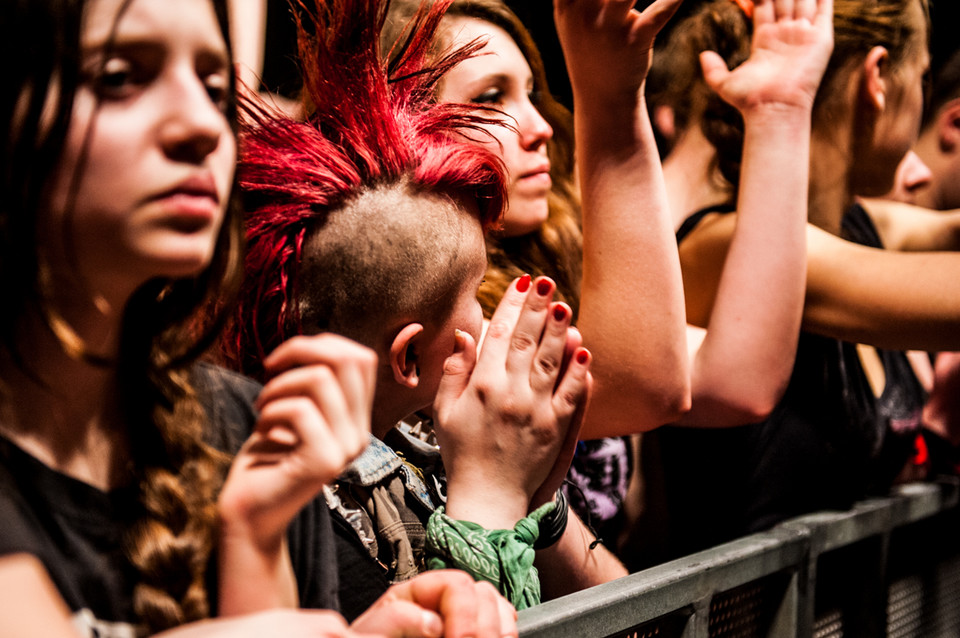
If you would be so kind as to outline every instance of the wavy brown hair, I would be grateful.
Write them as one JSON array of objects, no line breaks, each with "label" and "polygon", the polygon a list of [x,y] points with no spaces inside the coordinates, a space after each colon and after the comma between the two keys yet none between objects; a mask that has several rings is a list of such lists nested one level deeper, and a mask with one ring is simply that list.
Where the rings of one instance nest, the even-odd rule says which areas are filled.
[{"label": "wavy brown hair", "polygon": [[[207,312],[214,303],[225,311],[238,286],[243,237],[239,209],[232,200],[219,235],[212,263],[194,279],[153,279],[137,290],[125,306],[118,359],[109,362],[91,355],[54,305],[44,246],[36,230],[45,191],[54,174],[71,121],[73,98],[82,81],[79,68],[81,27],[87,3],[83,0],[7,0],[0,11],[0,41],[23,60],[9,76],[13,86],[0,101],[0,114],[7,132],[0,161],[0,272],[7,286],[4,312],[0,314],[0,346],[29,376],[40,378],[17,347],[17,327],[34,311],[44,318],[69,355],[93,364],[116,367],[117,399],[131,444],[131,472],[138,487],[140,510],[132,514],[124,538],[124,551],[139,577],[132,595],[134,611],[151,633],[211,615],[205,580],[216,528],[216,499],[226,469],[226,456],[207,443],[208,419],[190,379],[194,363],[213,342],[223,323],[224,311]],[[225,0],[212,0],[223,35],[229,47]],[[236,122],[234,88],[231,82],[227,118]],[[133,0],[125,0],[114,18],[112,34]],[[84,169],[82,160],[72,178],[75,184]],[[67,224],[74,203],[68,201]]]},{"label": "wavy brown hair", "polygon": [[[705,48],[717,51],[732,69],[748,57],[752,30],[750,22],[737,5],[729,0],[711,0],[699,11],[677,25],[663,54],[671,61],[660,61],[664,68],[676,73],[676,88],[668,90],[658,98],[671,105],[685,124],[696,120],[699,114],[703,132],[717,150],[717,167],[721,176],[732,184],[738,184],[742,154],[743,120],[737,111],[715,96],[703,98],[704,92],[711,93],[701,76],[698,57]],[[834,0],[834,48],[815,100],[812,123],[815,129],[827,130],[843,107],[844,89],[851,73],[873,46],[883,46],[887,51],[894,74],[904,60],[920,53],[919,47],[928,45],[918,37],[925,27],[911,18],[911,12],[920,5],[929,24],[928,0]],[[699,104],[704,104],[702,113],[695,112]],[[687,101],[684,95],[692,95],[695,99]]]},{"label": "wavy brown hair", "polygon": [[[550,94],[543,62],[532,36],[517,16],[500,0],[454,0],[446,13],[446,17],[468,17],[482,20],[502,28],[514,41],[530,66],[534,82],[535,106],[555,132],[548,144],[553,186],[548,196],[549,216],[536,232],[509,238],[493,232],[487,236],[487,271],[478,296],[486,316],[490,317],[512,280],[525,273],[550,276],[557,283],[557,299],[570,304],[575,319],[578,313],[582,272],[582,234],[580,224],[580,202],[574,179],[573,126],[571,113]],[[382,37],[383,50],[388,53],[395,44],[402,41],[411,19],[417,12],[421,4],[418,0],[392,0]],[[438,43],[437,50],[442,50],[444,43]]]}]

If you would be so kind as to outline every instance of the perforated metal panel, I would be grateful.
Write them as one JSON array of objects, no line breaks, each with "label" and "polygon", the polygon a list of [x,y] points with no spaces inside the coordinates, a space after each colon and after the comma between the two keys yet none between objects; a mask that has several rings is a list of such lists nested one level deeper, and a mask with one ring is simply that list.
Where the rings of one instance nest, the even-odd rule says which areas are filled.
[{"label": "perforated metal panel", "polygon": [[606,637],[609,638],[681,638],[683,632],[690,615],[690,610],[682,610],[631,628],[625,631]]},{"label": "perforated metal panel", "polygon": [[844,636],[843,629],[843,616],[841,610],[831,610],[815,620],[813,631],[813,638],[841,638]]},{"label": "perforated metal panel", "polygon": [[907,576],[892,583],[888,592],[887,621],[887,636],[891,638],[927,638],[960,636],[960,557],[954,557],[935,566],[924,573]]},{"label": "perforated metal panel", "polygon": [[786,579],[783,575],[776,574],[771,576],[716,595],[711,600],[709,619],[709,637],[714,638],[742,638],[765,637],[769,634],[771,621],[782,600]]}]

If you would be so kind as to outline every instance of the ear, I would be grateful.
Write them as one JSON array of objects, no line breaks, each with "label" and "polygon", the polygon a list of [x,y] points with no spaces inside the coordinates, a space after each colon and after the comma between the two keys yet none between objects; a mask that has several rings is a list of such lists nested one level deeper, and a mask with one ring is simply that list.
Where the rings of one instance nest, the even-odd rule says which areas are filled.
[{"label": "ear", "polygon": [[676,142],[676,136],[675,113],[672,107],[665,105],[660,105],[654,108],[652,121],[663,137],[671,143]]},{"label": "ear", "polygon": [[886,49],[881,46],[874,46],[868,53],[863,62],[863,82],[862,89],[869,103],[875,108],[878,113],[883,111],[885,107],[887,84],[886,77],[889,55]]},{"label": "ear", "polygon": [[417,323],[411,323],[402,327],[391,342],[389,350],[389,362],[395,381],[401,385],[411,389],[417,387],[420,373],[416,348],[418,340],[424,331],[423,325]]},{"label": "ear", "polygon": [[941,150],[945,152],[953,152],[960,148],[960,98],[955,98],[946,104],[941,110],[937,117],[938,142]]}]

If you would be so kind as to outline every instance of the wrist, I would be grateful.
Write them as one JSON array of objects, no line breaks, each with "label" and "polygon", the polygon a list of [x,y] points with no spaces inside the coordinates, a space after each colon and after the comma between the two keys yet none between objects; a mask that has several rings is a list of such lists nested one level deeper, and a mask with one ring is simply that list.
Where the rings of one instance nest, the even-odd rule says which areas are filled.
[{"label": "wrist", "polygon": [[530,497],[522,491],[484,484],[480,481],[453,483],[448,478],[447,493],[446,514],[453,519],[473,522],[489,530],[498,529],[512,529],[518,521],[526,516]]},{"label": "wrist", "polygon": [[553,503],[554,507],[542,516],[539,520],[539,536],[533,546],[535,550],[545,549],[552,546],[558,542],[565,532],[568,523],[569,507],[563,489],[558,489]]},{"label": "wrist", "polygon": [[219,515],[218,528],[221,545],[240,546],[244,545],[254,548],[263,554],[276,554],[281,552],[285,541],[286,529],[282,528],[275,529],[254,518],[235,512],[221,510]]},{"label": "wrist", "polygon": [[802,126],[810,127],[812,115],[812,104],[780,102],[760,102],[741,107],[740,111],[746,125],[759,126],[791,127]]}]

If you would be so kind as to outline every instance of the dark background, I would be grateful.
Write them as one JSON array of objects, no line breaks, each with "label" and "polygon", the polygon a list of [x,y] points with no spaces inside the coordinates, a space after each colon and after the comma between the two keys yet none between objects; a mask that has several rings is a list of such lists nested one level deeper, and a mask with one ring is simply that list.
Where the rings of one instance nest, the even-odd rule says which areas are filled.
[{"label": "dark background", "polygon": [[[268,0],[267,45],[265,54],[263,79],[265,88],[289,97],[295,97],[299,88],[299,75],[295,61],[295,34],[289,12],[287,0]],[[514,10],[531,32],[543,56],[551,91],[558,100],[572,108],[569,82],[566,75],[562,52],[554,29],[552,7],[553,0],[506,0],[507,4]],[[931,0],[931,13],[933,28],[931,49],[934,71],[937,65],[960,46],[960,0]],[[660,37],[666,37],[672,25],[701,5],[706,0],[685,0],[675,16]],[[639,6],[644,7],[650,4],[650,0],[640,0]]]}]

